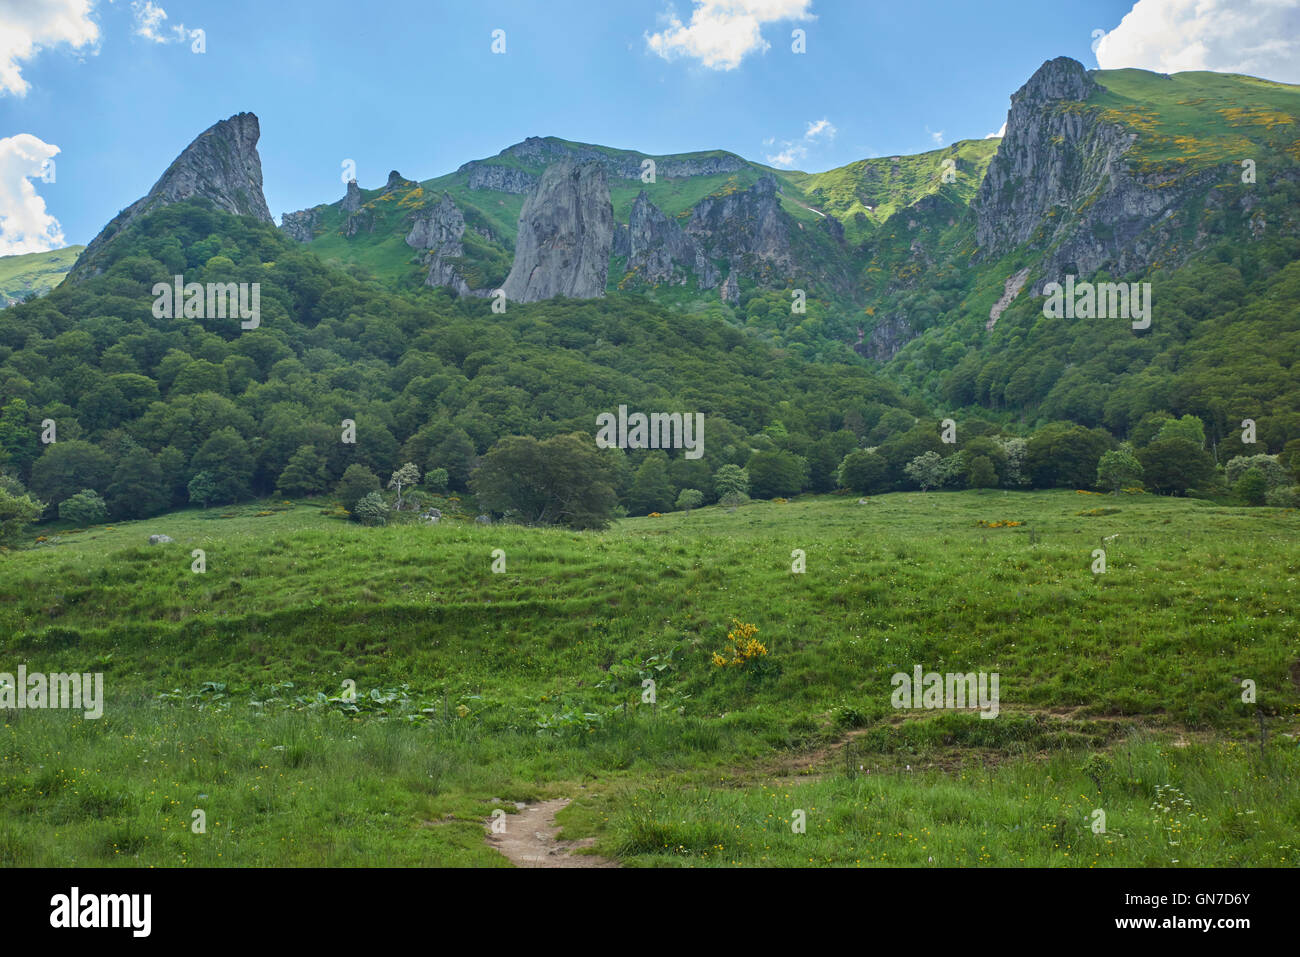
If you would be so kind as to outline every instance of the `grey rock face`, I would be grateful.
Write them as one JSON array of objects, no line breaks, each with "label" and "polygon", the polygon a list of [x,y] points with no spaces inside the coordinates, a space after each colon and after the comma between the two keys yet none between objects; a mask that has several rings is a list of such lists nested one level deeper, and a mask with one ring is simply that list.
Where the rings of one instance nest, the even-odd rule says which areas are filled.
[{"label": "grey rock face", "polygon": [[1224,177],[1219,169],[1190,174],[1171,184],[1167,175],[1145,177],[1131,169],[1126,156],[1138,135],[1103,119],[1083,102],[1099,88],[1079,63],[1064,57],[1046,62],[1013,97],[1006,132],[973,204],[981,258],[997,257],[1022,243],[1048,250],[1032,292],[1039,293],[1046,282],[1059,281],[1064,274],[1088,276],[1105,266],[1119,273],[1147,267],[1155,258],[1167,259],[1177,241],[1179,222],[1175,214],[1185,203],[1190,191],[1203,190]]},{"label": "grey rock face", "polygon": [[714,258],[725,258],[735,266],[739,265],[752,272],[760,262],[787,271],[794,267],[789,230],[780,202],[776,180],[770,175],[765,175],[749,189],[718,197],[707,197],[694,207],[685,232],[692,237]]},{"label": "grey rock face", "polygon": [[218,209],[228,213],[247,216],[266,222],[273,222],[263,194],[262,170],[256,147],[260,134],[258,118],[252,113],[239,113],[212,126],[197,137],[171,164],[147,194],[117,215],[86,248],[69,274],[69,280],[78,281],[102,272],[105,249],[137,219],[155,210],[195,197],[207,199]]},{"label": "grey rock face", "polygon": [[299,242],[310,242],[315,236],[314,230],[318,220],[318,207],[294,212],[287,212],[282,215],[280,229],[291,238]]},{"label": "grey rock face", "polygon": [[538,177],[524,170],[483,161],[473,161],[462,166],[460,170],[468,170],[469,174],[468,186],[472,190],[491,190],[521,195],[529,192],[537,185]]},{"label": "grey rock face", "polygon": [[466,227],[463,215],[449,194],[444,193],[439,203],[420,212],[414,217],[411,229],[406,238],[406,243],[414,249],[426,251],[426,261],[430,267],[425,281],[428,286],[444,286],[452,289],[462,296],[471,294],[471,289],[450,260],[465,255],[462,240]]},{"label": "grey rock face", "polygon": [[350,179],[347,184],[345,196],[341,202],[341,209],[348,214],[356,211],[362,206],[362,198],[358,183],[355,179]]},{"label": "grey rock face", "polygon": [[615,252],[628,258],[627,269],[641,279],[652,284],[667,283],[684,284],[691,273],[697,277],[700,289],[711,289],[719,283],[718,271],[695,240],[685,234],[681,227],[650,202],[647,192],[642,191],[634,202],[628,227],[620,229]]},{"label": "grey rock face", "polygon": [[739,304],[740,293],[738,279],[734,268],[728,274],[720,290],[720,298],[723,302],[734,306]]},{"label": "grey rock face", "polygon": [[509,301],[532,302],[563,295],[572,298],[595,298],[604,296],[614,232],[612,205],[604,167],[596,163],[558,163],[547,168],[534,192],[525,200],[519,219],[514,261],[503,288]]}]

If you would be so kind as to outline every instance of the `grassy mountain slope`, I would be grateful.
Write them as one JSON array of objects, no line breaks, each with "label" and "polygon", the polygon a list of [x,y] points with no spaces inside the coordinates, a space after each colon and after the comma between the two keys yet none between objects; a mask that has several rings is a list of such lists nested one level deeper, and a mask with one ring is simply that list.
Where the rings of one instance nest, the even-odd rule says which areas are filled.
[{"label": "grassy mountain slope", "polygon": [[10,256],[0,256],[0,308],[20,302],[31,294],[42,295],[60,283],[85,247],[74,245],[55,250]]}]

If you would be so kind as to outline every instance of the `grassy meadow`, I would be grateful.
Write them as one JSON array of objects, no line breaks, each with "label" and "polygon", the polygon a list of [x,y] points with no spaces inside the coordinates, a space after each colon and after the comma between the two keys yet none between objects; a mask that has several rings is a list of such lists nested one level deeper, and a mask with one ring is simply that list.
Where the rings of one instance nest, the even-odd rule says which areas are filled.
[{"label": "grassy meadow", "polygon": [[[0,731],[0,865],[507,865],[484,841],[483,822],[495,807],[556,796],[575,799],[559,816],[567,837],[596,837],[595,852],[643,866],[1294,865],[1300,862],[1300,712],[1300,512],[1141,495],[992,491],[812,497],[623,520],[600,534],[476,524],[450,501],[442,524],[365,528],[342,520],[322,501],[178,512],[141,522],[50,533],[43,543],[0,555],[0,671],[104,672],[106,709],[97,721],[69,711],[6,711]],[[924,671],[1000,674],[1000,714],[991,721],[972,711],[894,710],[890,675]],[[733,621],[755,625],[764,650],[739,666],[717,665]],[[1242,681],[1255,681],[1257,703],[1242,702]],[[791,573],[793,551],[803,550],[807,571]],[[1106,573],[1092,572],[1097,548],[1105,549]],[[196,808],[206,816],[204,834],[192,831]]]}]

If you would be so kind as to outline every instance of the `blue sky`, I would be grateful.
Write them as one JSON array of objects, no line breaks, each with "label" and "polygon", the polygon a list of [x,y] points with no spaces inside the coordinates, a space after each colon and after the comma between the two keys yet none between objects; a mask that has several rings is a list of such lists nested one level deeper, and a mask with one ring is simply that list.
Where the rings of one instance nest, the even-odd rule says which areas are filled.
[{"label": "blue sky", "polygon": [[[762,162],[820,171],[868,156],[919,152],[996,131],[1005,119],[1009,97],[1044,60],[1065,54],[1095,68],[1094,30],[1116,31],[1135,0],[911,0],[904,2],[829,0],[662,0],[477,0],[361,3],[330,0],[160,0],[0,0],[0,145],[0,253],[26,251],[18,242],[87,243],[114,214],[146,192],[175,155],[210,124],[245,109],[259,114],[266,198],[274,216],[342,196],[341,162],[354,159],[362,187],[380,186],[391,168],[415,180],[440,175],[532,135],[551,135],[656,153],[722,148]],[[57,148],[53,183],[21,168]],[[791,52],[791,30],[806,31],[806,54]],[[492,53],[493,30],[505,30],[505,54]],[[194,29],[202,29],[205,53],[192,52]],[[1175,6],[1184,0],[1142,0],[1139,4]]]}]

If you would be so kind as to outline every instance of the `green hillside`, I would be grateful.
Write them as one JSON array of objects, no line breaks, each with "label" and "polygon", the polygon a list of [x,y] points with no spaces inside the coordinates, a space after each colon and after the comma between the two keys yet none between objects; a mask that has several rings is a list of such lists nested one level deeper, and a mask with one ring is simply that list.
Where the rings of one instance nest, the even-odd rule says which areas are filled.
[{"label": "green hillside", "polygon": [[22,301],[31,295],[42,295],[58,284],[72,267],[85,246],[68,246],[57,250],[9,256],[0,256],[0,308]]}]

